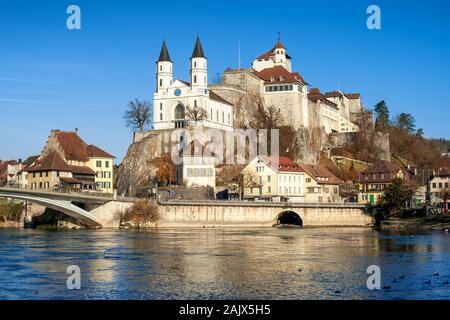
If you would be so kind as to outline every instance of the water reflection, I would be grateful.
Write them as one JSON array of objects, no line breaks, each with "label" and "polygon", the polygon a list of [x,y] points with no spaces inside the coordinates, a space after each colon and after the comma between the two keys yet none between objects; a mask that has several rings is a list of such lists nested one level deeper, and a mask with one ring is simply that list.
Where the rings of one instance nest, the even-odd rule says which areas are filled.
[{"label": "water reflection", "polygon": [[[29,230],[0,230],[0,299],[196,299],[367,299],[450,299],[449,286],[444,284],[450,277],[448,265],[450,254],[449,235],[444,233],[417,233],[382,232],[361,228],[304,228],[282,229],[165,229],[142,232],[106,230],[94,231],[56,232]],[[388,285],[392,288],[388,290],[369,291],[366,287],[366,268],[374,263],[381,267],[383,285]],[[80,266],[82,273],[82,290],[70,291],[66,289],[66,267],[74,264]]]}]

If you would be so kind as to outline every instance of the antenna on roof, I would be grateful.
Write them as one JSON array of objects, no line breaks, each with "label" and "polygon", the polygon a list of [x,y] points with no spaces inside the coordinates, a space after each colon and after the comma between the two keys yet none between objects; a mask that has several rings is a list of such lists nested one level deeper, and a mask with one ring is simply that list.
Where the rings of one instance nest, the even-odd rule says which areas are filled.
[{"label": "antenna on roof", "polygon": [[241,69],[241,58],[240,54],[241,56],[240,49],[240,40],[238,43],[238,69]]}]

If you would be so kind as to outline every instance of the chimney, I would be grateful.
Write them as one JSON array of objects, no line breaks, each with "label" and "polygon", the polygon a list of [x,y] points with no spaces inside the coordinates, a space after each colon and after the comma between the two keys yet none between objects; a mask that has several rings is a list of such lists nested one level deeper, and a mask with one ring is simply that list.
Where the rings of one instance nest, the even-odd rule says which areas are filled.
[{"label": "chimney", "polygon": [[78,133],[79,129],[77,128],[75,128],[74,132],[75,130],[75,133]]}]

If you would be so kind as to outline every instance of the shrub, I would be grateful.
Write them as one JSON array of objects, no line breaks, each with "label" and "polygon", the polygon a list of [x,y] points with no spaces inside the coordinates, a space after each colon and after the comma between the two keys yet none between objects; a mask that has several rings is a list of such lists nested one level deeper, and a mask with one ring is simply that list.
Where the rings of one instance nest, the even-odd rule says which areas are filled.
[{"label": "shrub", "polygon": [[12,221],[19,222],[21,218],[24,205],[21,203],[16,202],[4,199],[0,199],[0,217],[3,217],[2,221]]},{"label": "shrub", "polygon": [[126,210],[122,218],[122,223],[131,223],[139,228],[141,226],[149,223],[153,223],[159,220],[159,216],[158,207],[154,201],[145,200],[141,200],[133,204],[133,206]]}]

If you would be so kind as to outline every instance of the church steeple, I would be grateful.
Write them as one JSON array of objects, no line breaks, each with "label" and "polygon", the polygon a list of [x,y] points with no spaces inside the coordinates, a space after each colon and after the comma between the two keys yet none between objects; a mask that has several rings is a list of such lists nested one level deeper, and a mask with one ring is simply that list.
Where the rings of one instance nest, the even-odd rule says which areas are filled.
[{"label": "church steeple", "polygon": [[165,39],[163,42],[162,48],[160,53],[159,58],[157,62],[167,61],[168,62],[172,62],[170,58],[170,56],[167,47]]},{"label": "church steeple", "polygon": [[172,67],[173,69],[173,64],[170,58],[166,43],[164,39],[158,61],[156,63],[156,91],[158,92],[161,90],[167,89],[173,82],[173,74]]},{"label": "church steeple", "polygon": [[203,51],[199,36],[197,36],[197,38],[193,53],[191,57],[192,58],[206,58]]},{"label": "church steeple", "polygon": [[203,49],[200,40],[199,36],[197,34],[197,39],[195,45],[193,53],[190,59],[191,65],[191,72],[190,70],[191,78],[191,87],[196,89],[206,95],[207,89],[207,58],[205,57]]}]

